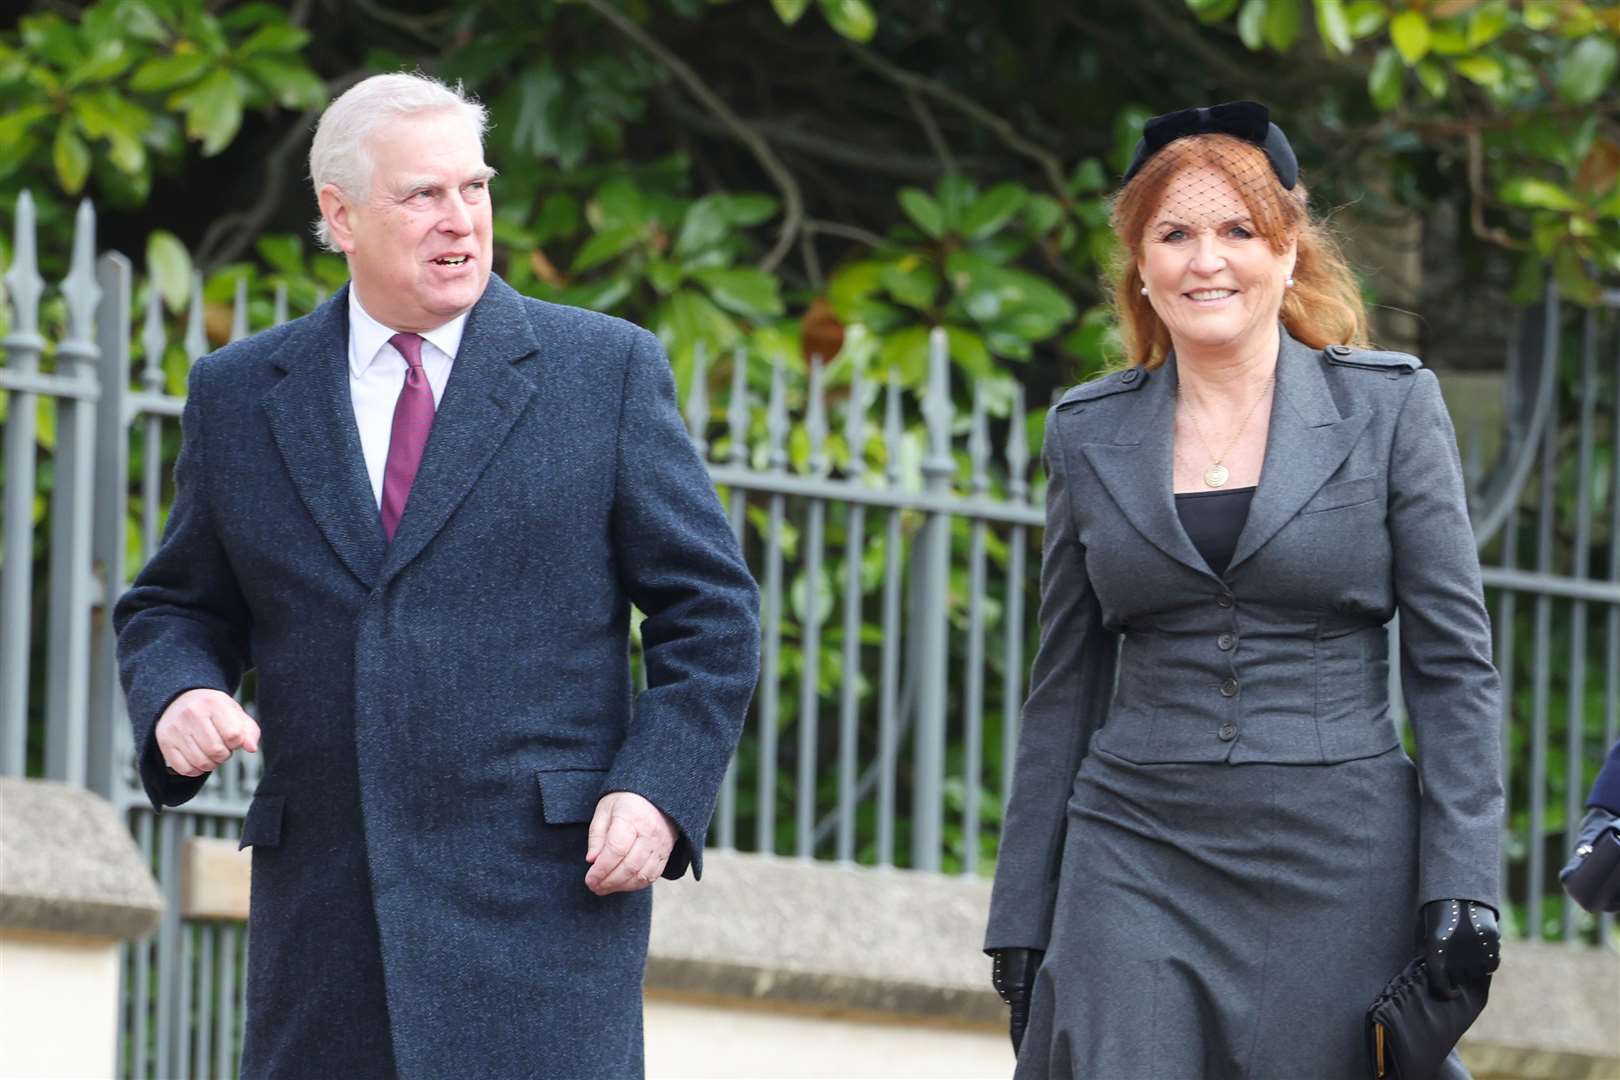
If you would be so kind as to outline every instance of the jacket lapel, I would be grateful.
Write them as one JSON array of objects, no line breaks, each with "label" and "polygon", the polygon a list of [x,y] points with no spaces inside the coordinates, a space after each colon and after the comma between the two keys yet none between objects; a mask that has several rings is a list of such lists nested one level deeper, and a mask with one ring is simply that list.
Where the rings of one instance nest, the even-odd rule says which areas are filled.
[{"label": "jacket lapel", "polygon": [[1227,576],[1275,535],[1295,515],[1341,465],[1366,427],[1370,413],[1342,417],[1329,389],[1318,352],[1292,339],[1283,329],[1269,431],[1260,480],[1230,565]]},{"label": "jacket lapel", "polygon": [[273,438],[306,508],[341,561],[367,588],[374,586],[385,551],[386,540],[366,469],[348,386],[348,298],[346,285],[298,326],[270,359],[286,375],[261,399]]},{"label": "jacket lapel", "polygon": [[418,471],[393,541],[387,548],[378,584],[384,584],[418,556],[439,531],[479,478],[523,411],[537,386],[512,365],[540,349],[521,296],[492,274],[483,296],[470,314]]},{"label": "jacket lapel", "polygon": [[1079,442],[1080,447],[1106,489],[1133,527],[1167,555],[1203,575],[1214,575],[1185,532],[1173,501],[1173,445],[1176,369],[1173,354],[1159,370],[1141,373],[1146,383],[1129,396],[1130,404],[1111,442]]}]

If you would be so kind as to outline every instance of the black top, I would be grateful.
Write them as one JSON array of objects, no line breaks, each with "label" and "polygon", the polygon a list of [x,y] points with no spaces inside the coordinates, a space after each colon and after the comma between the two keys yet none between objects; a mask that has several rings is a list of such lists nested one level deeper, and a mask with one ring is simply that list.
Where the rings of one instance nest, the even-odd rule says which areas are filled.
[{"label": "black top", "polygon": [[1202,492],[1178,493],[1174,496],[1179,517],[1188,536],[1211,569],[1218,575],[1223,575],[1230,562],[1249,511],[1255,487],[1250,487]]}]

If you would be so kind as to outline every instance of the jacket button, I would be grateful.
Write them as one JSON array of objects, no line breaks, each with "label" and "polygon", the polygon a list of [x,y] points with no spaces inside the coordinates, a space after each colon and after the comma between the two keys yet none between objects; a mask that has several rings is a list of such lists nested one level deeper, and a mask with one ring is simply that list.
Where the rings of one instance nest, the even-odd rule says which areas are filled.
[{"label": "jacket button", "polygon": [[1222,633],[1217,638],[1217,645],[1220,650],[1225,651],[1231,650],[1235,644],[1235,638],[1233,634],[1229,633]]},{"label": "jacket button", "polygon": [[1333,354],[1339,356],[1347,356],[1351,354],[1353,350],[1348,346],[1341,344],[1336,344],[1328,346],[1328,351]]},{"label": "jacket button", "polygon": [[1131,367],[1121,374],[1121,381],[1127,384],[1134,383],[1140,376],[1140,370]]},{"label": "jacket button", "polygon": [[1216,603],[1222,608],[1229,608],[1233,607],[1235,601],[1233,596],[1229,593],[1221,593],[1216,596]]},{"label": "jacket button", "polygon": [[1234,723],[1226,722],[1221,725],[1217,733],[1219,738],[1224,741],[1231,741],[1236,737],[1238,728]]},{"label": "jacket button", "polygon": [[1239,693],[1239,684],[1234,678],[1227,678],[1220,684],[1220,693],[1224,696],[1229,698],[1234,697]]}]

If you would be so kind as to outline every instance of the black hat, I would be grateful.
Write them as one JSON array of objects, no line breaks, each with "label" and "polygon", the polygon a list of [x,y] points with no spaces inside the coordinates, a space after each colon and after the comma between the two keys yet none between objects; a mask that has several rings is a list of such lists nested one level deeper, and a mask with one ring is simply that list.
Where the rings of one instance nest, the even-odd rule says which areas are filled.
[{"label": "black hat", "polygon": [[1298,181],[1298,162],[1290,143],[1280,127],[1270,121],[1267,107],[1254,101],[1239,101],[1215,105],[1185,109],[1150,118],[1144,125],[1144,132],[1135,149],[1132,160],[1124,175],[1124,182],[1128,183],[1151,156],[1174,140],[1192,135],[1217,133],[1233,136],[1254,144],[1262,149],[1283,187],[1291,191]]}]

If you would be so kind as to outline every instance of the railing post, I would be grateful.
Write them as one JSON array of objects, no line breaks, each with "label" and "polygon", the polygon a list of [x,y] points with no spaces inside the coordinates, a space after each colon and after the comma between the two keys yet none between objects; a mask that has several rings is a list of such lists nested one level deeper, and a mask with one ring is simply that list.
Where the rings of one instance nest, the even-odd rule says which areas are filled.
[{"label": "railing post", "polygon": [[77,210],[72,261],[61,291],[67,307],[67,332],[57,351],[58,374],[73,382],[72,392],[57,396],[57,436],[52,503],[46,702],[46,777],[81,786],[85,785],[88,760],[87,690],[89,663],[90,610],[93,602],[91,560],[91,502],[94,460],[96,364],[95,317],[102,293],[95,276],[95,216],[91,203],[84,199]]},{"label": "railing post", "polygon": [[[948,659],[948,598],[951,546],[951,513],[941,510],[928,511],[921,544],[922,569],[918,613],[919,651],[913,787],[913,869],[938,871],[942,850]],[[946,496],[956,467],[949,448],[953,410],[949,381],[949,346],[943,327],[931,331],[929,346],[929,381],[923,406],[928,434],[928,452],[922,464],[925,490],[929,496]]]},{"label": "railing post", "polygon": [[99,597],[91,618],[87,783],[92,789],[121,805],[116,795],[120,754],[127,728],[116,663],[116,644],[110,615],[124,584],[128,471],[127,408],[130,364],[132,267],[126,257],[111,252],[98,260],[102,304],[98,310],[97,331],[100,395],[96,416],[94,499],[92,513],[92,565],[99,584]]},{"label": "railing post", "polygon": [[[8,631],[0,637],[0,775],[25,775],[31,610],[33,530],[33,506],[36,478],[37,394],[19,389],[11,391],[5,433],[5,488],[3,518],[4,559],[0,561],[0,626]],[[16,204],[12,265],[4,280],[13,311],[11,333],[3,340],[10,370],[19,375],[34,375],[45,343],[38,331],[39,304],[44,284],[37,270],[35,215],[31,194],[24,190]]]}]

